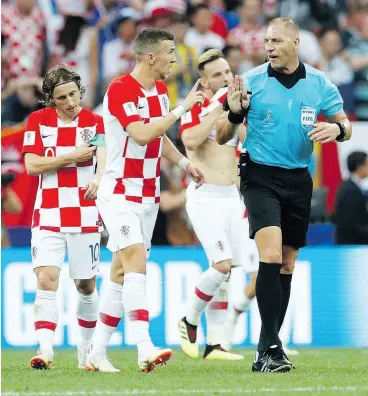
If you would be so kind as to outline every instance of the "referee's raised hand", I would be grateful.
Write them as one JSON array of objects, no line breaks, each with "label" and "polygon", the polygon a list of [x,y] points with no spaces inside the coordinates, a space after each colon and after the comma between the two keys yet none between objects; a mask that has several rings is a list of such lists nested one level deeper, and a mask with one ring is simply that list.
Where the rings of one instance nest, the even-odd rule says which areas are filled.
[{"label": "referee's raised hand", "polygon": [[229,84],[227,100],[231,111],[236,114],[238,114],[245,110],[249,107],[249,99],[246,87],[244,87],[244,82],[242,77],[236,75],[234,79],[233,83]]}]

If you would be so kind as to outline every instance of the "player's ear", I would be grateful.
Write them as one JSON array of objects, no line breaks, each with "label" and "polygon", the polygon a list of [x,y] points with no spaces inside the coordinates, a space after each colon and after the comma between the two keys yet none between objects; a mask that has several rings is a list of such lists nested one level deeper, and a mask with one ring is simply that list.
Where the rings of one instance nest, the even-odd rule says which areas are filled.
[{"label": "player's ear", "polygon": [[147,56],[150,66],[151,64],[152,66],[155,60],[154,54],[152,53],[148,53]]},{"label": "player's ear", "polygon": [[208,89],[210,88],[210,84],[208,82],[205,78],[201,78],[200,81],[200,86],[204,88],[204,89]]}]

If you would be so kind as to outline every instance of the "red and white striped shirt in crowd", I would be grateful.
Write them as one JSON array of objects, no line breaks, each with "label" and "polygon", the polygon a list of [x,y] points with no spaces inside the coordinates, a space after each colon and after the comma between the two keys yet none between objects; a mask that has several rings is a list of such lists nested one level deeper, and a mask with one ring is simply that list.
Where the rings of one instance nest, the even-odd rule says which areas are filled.
[{"label": "red and white striped shirt in crowd", "polygon": [[5,82],[10,79],[22,76],[27,77],[40,77],[44,56],[43,48],[46,37],[45,22],[44,17],[40,9],[35,6],[32,10],[29,15],[24,15],[16,5],[3,4],[1,12],[1,33],[5,39],[5,43],[2,49],[2,57],[4,62],[2,69],[2,78]]},{"label": "red and white striped shirt in crowd", "polygon": [[166,84],[162,81],[156,81],[155,87],[149,91],[145,90],[131,75],[127,75],[111,83],[105,96],[103,104],[103,114],[107,152],[107,160],[105,170],[99,186],[99,192],[103,195],[120,194],[128,201],[151,204],[160,202],[160,166],[162,147],[162,137],[157,138],[146,145],[140,146],[126,131],[127,126],[133,122],[141,121],[146,124],[160,119],[169,113],[169,102]]},{"label": "red and white striped shirt in crowd", "polygon": [[[86,200],[84,196],[86,192],[85,188],[94,175],[95,159],[79,163],[73,163],[65,167],[40,175],[38,188],[34,210],[32,228],[57,232],[77,233],[98,232],[103,230],[102,223],[94,200]],[[101,117],[83,108],[77,118],[71,123],[66,124],[58,118],[56,110],[52,107],[34,112],[29,116],[24,136],[23,153],[32,153],[46,157],[52,157],[70,154],[77,147],[85,144],[97,134],[104,134],[103,121]]]},{"label": "red and white striped shirt in crowd", "polygon": [[250,54],[257,53],[265,51],[264,46],[264,37],[266,32],[266,28],[262,26],[258,26],[257,28],[251,30],[245,29],[240,25],[230,30],[229,35],[229,40],[233,43],[240,46],[242,50],[245,54]]}]

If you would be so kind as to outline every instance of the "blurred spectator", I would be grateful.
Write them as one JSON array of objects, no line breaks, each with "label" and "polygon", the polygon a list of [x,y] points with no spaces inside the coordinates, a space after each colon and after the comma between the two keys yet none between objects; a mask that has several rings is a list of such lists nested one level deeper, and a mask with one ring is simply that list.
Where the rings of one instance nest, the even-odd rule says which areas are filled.
[{"label": "blurred spectator", "polygon": [[36,5],[35,0],[16,0],[14,4],[2,4],[1,17],[2,53],[2,91],[5,87],[9,80],[22,76],[31,77],[37,77],[41,75],[41,71],[45,60],[45,51],[44,44],[46,35],[44,15]]},{"label": "blurred spectator", "polygon": [[172,4],[165,0],[150,0],[145,4],[144,11],[145,21],[144,19],[145,25],[140,27],[142,29],[147,27],[164,29],[168,29],[171,24],[171,18],[175,12],[171,5]]},{"label": "blurred spectator", "polygon": [[66,15],[64,26],[59,35],[57,44],[53,49],[53,59],[54,63],[64,63],[76,69],[77,73],[81,76],[81,80],[85,82],[87,86],[86,92],[82,100],[81,106],[91,109],[95,104],[95,97],[97,86],[97,82],[99,70],[98,63],[98,46],[97,29],[93,27],[89,27],[85,19],[80,16]]},{"label": "blurred spectator", "polygon": [[320,45],[317,38],[314,33],[300,28],[299,33],[300,44],[299,47],[299,57],[301,61],[306,63],[316,68],[320,68],[321,56],[321,50]]},{"label": "blurred spectator", "polygon": [[191,14],[191,21],[193,26],[189,28],[184,40],[185,44],[191,47],[195,48],[198,56],[203,53],[204,50],[209,47],[221,50],[224,47],[225,43],[224,39],[219,35],[210,30],[213,22],[213,15],[211,11],[207,5],[201,4],[194,8]]},{"label": "blurred spectator", "polygon": [[118,38],[108,43],[106,43],[103,49],[103,72],[104,86],[106,89],[112,80],[119,76],[129,73],[133,70],[135,64],[134,43],[134,39],[136,35],[136,21],[128,17],[123,17],[116,20],[115,30]]},{"label": "blurred spectator", "polygon": [[345,0],[276,0],[275,2],[271,0],[264,0],[268,5],[277,15],[268,14],[272,18],[278,16],[287,16],[292,18],[299,25],[300,29],[308,29],[306,30],[325,28],[338,28],[338,19],[340,15],[345,9]]},{"label": "blurred spectator", "polygon": [[[4,152],[2,149],[1,172],[1,209],[2,213],[15,214],[19,214],[22,210],[22,204],[18,196],[11,187],[11,185],[15,179],[16,175],[23,167],[19,161],[20,155],[17,151],[9,150]],[[10,244],[6,227],[2,218],[1,225],[1,241],[2,247],[8,247]]]},{"label": "blurred spectator", "polygon": [[241,68],[242,60],[243,59],[241,50],[239,46],[235,45],[226,45],[223,49],[222,51],[225,56],[225,57],[228,62],[233,75],[239,75],[243,72]]},{"label": "blurred spectator", "polygon": [[261,0],[244,0],[239,10],[240,18],[240,25],[230,31],[227,42],[232,45],[239,45],[243,53],[243,58],[247,63],[247,69],[260,65],[264,62],[266,55],[264,45],[265,27],[261,24],[262,18],[262,7]]},{"label": "blurred spectator", "polygon": [[4,127],[23,122],[31,112],[41,108],[37,98],[39,93],[41,92],[42,80],[41,78],[33,77],[21,77],[9,81],[5,93],[4,91],[2,96],[1,119],[1,126]]},{"label": "blurred spectator", "polygon": [[226,24],[228,30],[235,28],[239,24],[240,20],[238,14],[234,10],[240,5],[238,0],[233,1],[217,0],[210,0],[209,3],[212,11],[213,11],[221,17],[222,17]]},{"label": "blurred spectator", "polygon": [[360,8],[354,11],[353,20],[352,18],[353,26],[352,33],[347,50],[347,54],[350,65],[355,73],[355,90],[354,88],[355,98],[356,114],[358,120],[368,120],[368,6],[362,9]]},{"label": "blurred spectator", "polygon": [[355,114],[353,93],[354,85],[353,87],[354,74],[349,64],[341,54],[342,46],[340,34],[337,30],[327,30],[321,33],[320,40],[322,55],[320,63],[320,68],[331,80],[338,88],[344,100],[344,109],[347,114]]},{"label": "blurred spectator", "polygon": [[363,180],[368,178],[368,154],[361,151],[351,152],[347,159],[347,166],[351,175],[349,179],[343,182],[338,191],[336,199],[335,215],[336,217],[336,230],[335,239],[336,243],[341,245],[368,244],[368,191],[364,191]]},{"label": "blurred spectator", "polygon": [[175,53],[177,61],[173,65],[167,81],[171,108],[178,106],[187,95],[189,91],[198,77],[196,69],[197,61],[197,56],[195,48],[189,46],[184,43],[184,39],[189,27],[189,21],[185,16],[177,15],[173,17],[171,26],[168,30],[175,36],[175,40],[176,48]]}]

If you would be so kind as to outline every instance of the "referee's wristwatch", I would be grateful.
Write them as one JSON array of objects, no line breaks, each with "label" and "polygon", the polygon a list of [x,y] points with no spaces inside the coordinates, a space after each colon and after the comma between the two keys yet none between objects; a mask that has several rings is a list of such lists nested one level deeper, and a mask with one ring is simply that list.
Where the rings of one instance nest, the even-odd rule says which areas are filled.
[{"label": "referee's wristwatch", "polygon": [[346,128],[344,124],[339,122],[334,123],[337,124],[340,130],[340,134],[337,136],[335,140],[339,142],[342,142],[344,139],[346,135]]}]

